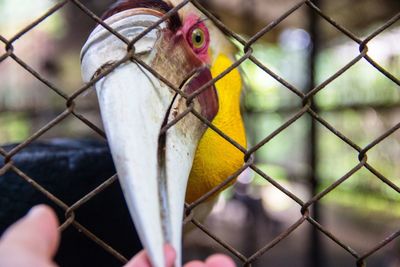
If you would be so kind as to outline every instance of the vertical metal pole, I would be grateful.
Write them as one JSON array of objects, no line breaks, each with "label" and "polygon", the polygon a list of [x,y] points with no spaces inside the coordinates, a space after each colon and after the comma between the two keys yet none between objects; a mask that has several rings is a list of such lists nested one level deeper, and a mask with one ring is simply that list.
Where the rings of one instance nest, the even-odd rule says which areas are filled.
[{"label": "vertical metal pole", "polygon": [[[309,78],[307,86],[307,90],[310,90],[316,86],[316,63],[319,50],[320,27],[319,26],[318,14],[313,10],[310,7],[308,15],[309,21],[308,29],[312,42],[312,46],[309,54],[308,63]],[[309,154],[308,161],[310,168],[310,194],[313,196],[317,194],[318,186],[319,182],[316,171],[317,171],[318,151],[318,145],[317,124],[315,120],[311,118],[308,138],[309,148]],[[317,228],[313,227],[312,226],[310,236],[309,263],[311,267],[323,267],[323,249],[321,240],[321,236]],[[311,214],[315,220],[321,222],[320,210],[320,206],[317,201],[313,206]],[[320,8],[323,0],[314,0],[312,2]],[[319,112],[318,107],[312,100],[312,108],[315,112]]]},{"label": "vertical metal pole", "polygon": [[[247,1],[243,1],[242,13],[244,24],[243,23],[244,28],[244,32],[246,32],[246,31],[252,35],[254,34],[254,29],[256,29],[255,25],[257,25],[256,21],[255,10],[256,4],[255,0],[245,0]],[[250,28],[250,32],[249,30]]]}]

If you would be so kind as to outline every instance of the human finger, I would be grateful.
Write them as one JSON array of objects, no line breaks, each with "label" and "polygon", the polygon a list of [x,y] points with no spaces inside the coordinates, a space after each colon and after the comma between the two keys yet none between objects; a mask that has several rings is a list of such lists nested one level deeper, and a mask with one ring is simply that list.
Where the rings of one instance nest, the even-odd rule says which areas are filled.
[{"label": "human finger", "polygon": [[52,259],[55,253],[59,243],[58,222],[57,218],[53,211],[48,206],[40,205],[31,209],[28,214],[8,228],[0,240],[0,266],[32,266],[36,264],[35,266],[54,266]]},{"label": "human finger", "polygon": [[[150,262],[147,253],[144,251],[142,251],[139,253],[127,263],[124,267],[151,267],[151,263]],[[165,245],[164,250],[165,255],[167,264],[166,267],[172,267],[174,263],[176,255],[176,254],[173,248],[169,245]]]}]

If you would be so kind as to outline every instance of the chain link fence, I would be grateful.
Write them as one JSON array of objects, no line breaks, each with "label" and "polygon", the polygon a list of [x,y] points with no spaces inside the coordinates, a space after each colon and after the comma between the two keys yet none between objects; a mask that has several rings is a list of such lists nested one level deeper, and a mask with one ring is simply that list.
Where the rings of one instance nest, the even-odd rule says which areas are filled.
[{"label": "chain link fence", "polygon": [[[49,192],[46,188],[13,164],[13,157],[40,137],[68,118],[73,118],[82,122],[104,139],[105,133],[86,117],[77,111],[77,98],[86,92],[98,81],[107,75],[120,65],[130,61],[135,62],[144,68],[187,100],[187,109],[162,130],[167,131],[188,114],[191,113],[238,149],[243,152],[245,164],[217,187],[194,202],[186,204],[186,215],[184,223],[194,225],[232,254],[245,266],[250,266],[275,246],[284,240],[302,225],[309,224],[318,232],[329,238],[354,258],[354,265],[359,267],[365,266],[369,257],[397,238],[400,234],[400,229],[387,237],[367,251],[357,251],[352,248],[323,225],[313,215],[313,206],[317,205],[325,197],[353,175],[362,169],[366,169],[371,173],[382,183],[400,193],[400,189],[397,185],[371,165],[368,159],[368,152],[400,128],[400,122],[364,147],[360,146],[338,130],[320,115],[313,104],[313,97],[338,78],[359,61],[365,60],[379,72],[400,87],[400,80],[371,58],[368,53],[368,46],[371,41],[395,23],[400,20],[400,12],[388,20],[365,38],[360,38],[323,12],[315,1],[300,1],[275,20],[261,29],[254,35],[246,40],[231,30],[203,6],[200,0],[185,0],[168,12],[156,23],[140,34],[133,40],[128,40],[106,24],[93,12],[85,6],[84,1],[74,0],[65,0],[57,3],[43,15],[21,30],[11,38],[0,37],[0,41],[5,45],[5,50],[0,57],[0,63],[9,58],[17,63],[50,90],[54,91],[65,104],[65,109],[55,118],[10,151],[6,151],[0,148],[0,154],[3,158],[5,164],[0,170],[0,176],[7,172],[15,173],[65,211],[65,220],[60,227],[60,231],[64,231],[70,227],[74,227],[124,264],[127,260],[122,254],[95,235],[75,218],[76,211],[84,204],[91,201],[96,195],[100,194],[117,180],[116,174],[72,205],[68,205],[61,199]],[[21,59],[14,50],[14,43],[56,12],[63,8],[67,4],[73,4],[93,20],[104,27],[126,44],[127,52],[125,57],[97,74],[90,83],[86,84],[71,94],[65,93],[63,89],[58,87]],[[193,93],[189,95],[177,88],[139,59],[134,52],[134,46],[137,41],[189,3],[193,5],[213,22],[220,30],[240,44],[242,55],[229,68]],[[202,92],[233,70],[241,65],[245,61],[250,61],[298,97],[302,102],[302,106],[287,121],[258,143],[247,149],[243,147],[216,127],[193,108],[193,100]],[[197,219],[194,211],[195,207],[208,200],[215,193],[228,184],[247,169],[251,169],[298,204],[298,220],[283,231],[277,236],[251,255],[243,255],[240,251],[217,236]],[[331,25],[359,46],[359,54],[326,80],[304,92],[281,77],[254,56],[252,46],[293,13],[306,6],[316,19],[321,19]],[[258,167],[254,160],[254,154],[261,148],[302,117],[309,117],[315,125],[324,127],[352,148],[358,155],[359,163],[344,175],[320,192],[315,191],[313,196],[305,202],[299,198],[295,192],[291,192],[276,180]]]}]

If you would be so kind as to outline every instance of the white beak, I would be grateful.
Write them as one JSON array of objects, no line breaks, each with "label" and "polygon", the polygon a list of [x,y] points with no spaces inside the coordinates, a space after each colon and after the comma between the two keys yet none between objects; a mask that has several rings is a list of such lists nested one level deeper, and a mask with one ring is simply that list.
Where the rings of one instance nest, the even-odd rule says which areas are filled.
[{"label": "white beak", "polygon": [[[181,266],[181,243],[185,193],[188,179],[198,142],[205,130],[205,126],[190,113],[165,133],[160,135],[160,129],[186,108],[185,103],[182,98],[147,71],[134,62],[128,61],[118,67],[95,84],[99,100],[104,127],[122,188],[131,214],[139,236],[148,253],[154,267],[165,267],[163,245],[170,242],[178,254],[175,267]],[[96,26],[82,50],[82,74],[85,82],[89,82],[102,66],[111,64],[123,58],[127,52],[127,45],[101,26]],[[109,25],[130,40],[160,18],[156,15],[141,13],[134,10],[127,10],[114,15],[105,21]],[[141,57],[147,64],[151,61],[160,32],[167,25],[163,23],[135,44],[135,52],[142,55]]]}]

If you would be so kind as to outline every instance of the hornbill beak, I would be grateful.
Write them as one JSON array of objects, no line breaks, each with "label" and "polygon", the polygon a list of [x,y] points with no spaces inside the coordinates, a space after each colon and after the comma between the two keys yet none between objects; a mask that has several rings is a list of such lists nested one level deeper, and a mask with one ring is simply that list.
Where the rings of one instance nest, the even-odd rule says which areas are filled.
[{"label": "hornbill beak", "polygon": [[[181,251],[182,223],[187,182],[198,143],[206,129],[205,125],[193,115],[189,113],[166,131],[165,126],[187,109],[186,99],[157,78],[133,59],[129,59],[95,83],[105,131],[126,201],[141,240],[154,267],[165,267],[163,247],[166,243],[172,244],[177,253],[176,266],[181,266]],[[210,80],[211,74],[207,65],[195,57],[182,35],[170,29],[167,21],[159,25],[134,44],[135,56],[139,58],[176,87],[181,89],[185,94],[190,94]],[[91,34],[81,52],[82,76],[87,83],[110,66],[127,56],[129,46],[99,24]],[[130,41],[161,18],[163,14],[159,11],[146,8],[137,8],[119,12],[104,20],[107,24]],[[213,85],[193,100],[194,109],[210,120],[216,115],[218,108],[218,101],[215,89]]]}]

